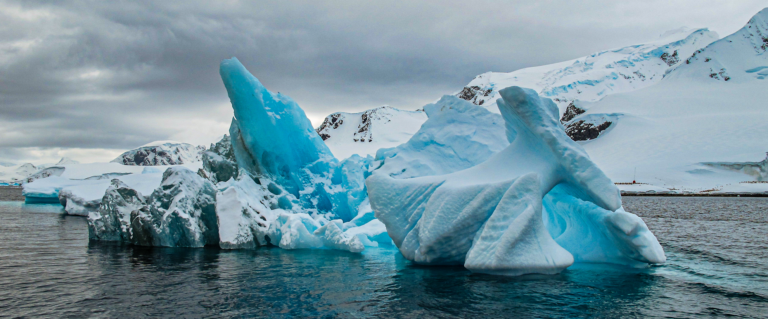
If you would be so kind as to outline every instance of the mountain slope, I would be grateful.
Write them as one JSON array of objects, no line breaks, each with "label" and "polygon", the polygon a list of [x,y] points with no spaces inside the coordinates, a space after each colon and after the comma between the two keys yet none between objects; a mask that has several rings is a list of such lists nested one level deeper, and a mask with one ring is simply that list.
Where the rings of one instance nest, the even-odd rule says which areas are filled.
[{"label": "mountain slope", "polygon": [[348,113],[342,112],[334,113],[325,118],[324,122],[315,130],[321,136],[336,158],[344,159],[356,154],[363,156],[374,155],[378,149],[394,147],[408,141],[428,118],[422,110],[414,111],[405,111],[387,106],[383,106],[358,113]]},{"label": "mountain slope", "polygon": [[5,183],[19,183],[25,179],[25,178],[39,170],[39,168],[29,162],[24,164],[11,166],[0,166],[0,182]]},{"label": "mountain slope", "polygon": [[508,73],[490,72],[479,75],[455,95],[461,98],[483,106],[494,112],[499,113],[494,100],[499,98],[498,91],[506,87],[517,86],[535,89],[540,95],[553,99],[562,111],[567,105],[575,100],[586,101],[597,101],[608,95],[636,90],[658,83],[669,69],[684,63],[686,58],[699,49],[718,39],[717,33],[704,29],[691,30],[683,28],[665,33],[661,38],[653,42],[616,49],[603,51],[587,56],[568,61],[542,66],[523,69]]},{"label": "mountain slope", "polygon": [[[524,69],[509,73],[490,72],[480,75],[455,95],[460,98],[482,106],[493,112],[499,113],[495,103],[500,89],[515,85],[535,89],[542,95],[551,98],[558,103],[561,110],[568,108],[576,110],[582,101],[596,101],[608,95],[640,89],[658,83],[667,71],[685,62],[685,58],[718,38],[717,34],[706,29],[681,29],[666,33],[659,39],[653,42],[612,50],[602,51],[589,56],[549,65]],[[317,130],[337,158],[342,159],[353,155],[374,155],[378,149],[394,147],[407,141],[428,118],[423,112],[408,112],[385,106],[359,113],[336,113],[329,115]],[[562,121],[569,127],[568,134],[575,140],[586,140],[594,138],[610,126],[609,119],[601,118],[582,118],[569,123]]]},{"label": "mountain slope", "polygon": [[768,99],[768,52],[768,9],[764,9],[753,17],[742,29],[697,51],[693,56],[670,71],[664,79],[654,86],[637,91],[609,96],[598,102],[585,104],[585,112],[576,116],[573,120],[612,117],[613,125],[597,139],[582,143],[592,157],[615,182],[631,182],[636,168],[638,181],[662,186],[696,190],[707,188],[722,189],[728,185],[752,180],[756,177],[701,164],[705,162],[748,162],[761,160],[768,149],[768,141],[763,137],[768,136],[768,109],[765,104]]}]

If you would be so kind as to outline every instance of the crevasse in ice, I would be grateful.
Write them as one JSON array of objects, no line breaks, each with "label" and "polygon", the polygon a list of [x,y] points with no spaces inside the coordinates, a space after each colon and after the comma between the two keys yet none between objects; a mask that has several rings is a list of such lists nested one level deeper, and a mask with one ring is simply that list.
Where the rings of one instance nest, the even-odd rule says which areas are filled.
[{"label": "crevasse in ice", "polygon": [[663,250],[641,219],[634,215],[623,211],[618,190],[590,159],[581,147],[566,136],[557,119],[557,109],[551,100],[539,97],[534,91],[517,87],[501,90],[502,99],[497,102],[504,119],[509,146],[485,161],[467,169],[444,175],[399,179],[390,171],[376,171],[366,181],[372,207],[377,217],[386,225],[389,235],[406,258],[422,264],[461,264],[475,272],[510,275],[533,273],[558,273],[575,261],[620,263],[634,265],[665,262]]}]

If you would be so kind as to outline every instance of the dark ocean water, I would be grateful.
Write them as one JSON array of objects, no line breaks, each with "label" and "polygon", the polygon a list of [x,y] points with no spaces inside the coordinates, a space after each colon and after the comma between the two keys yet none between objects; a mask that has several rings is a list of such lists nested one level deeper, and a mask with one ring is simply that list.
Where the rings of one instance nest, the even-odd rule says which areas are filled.
[{"label": "dark ocean water", "polygon": [[247,251],[229,251],[210,248],[200,249],[147,248],[88,242],[85,218],[62,215],[59,206],[25,205],[19,202],[0,202],[0,317],[104,317],[108,318],[147,317],[193,318],[198,317],[460,317],[469,318],[488,317],[671,317],[675,318],[732,316],[765,318],[768,314],[768,199],[750,198],[680,198],[624,197],[625,209],[641,215],[666,249],[668,264],[641,270],[633,270],[602,265],[577,265],[556,276],[535,275],[511,278],[472,274],[460,267],[418,267],[405,260],[393,249],[367,249],[363,255],[335,251],[285,250],[270,248]]}]

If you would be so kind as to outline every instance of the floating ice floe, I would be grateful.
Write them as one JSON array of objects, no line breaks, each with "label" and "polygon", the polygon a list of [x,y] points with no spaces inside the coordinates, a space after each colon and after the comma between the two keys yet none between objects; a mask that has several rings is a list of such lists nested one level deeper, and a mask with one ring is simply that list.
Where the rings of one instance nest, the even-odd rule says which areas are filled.
[{"label": "floating ice floe", "polygon": [[497,103],[506,124],[506,135],[511,145],[478,165],[445,175],[429,176],[401,179],[386,171],[376,171],[366,180],[371,204],[377,218],[384,223],[391,238],[406,258],[420,264],[460,264],[473,271],[493,274],[516,275],[531,273],[558,273],[576,261],[591,262],[610,262],[635,266],[665,262],[664,251],[641,219],[622,210],[619,192],[615,186],[589,158],[582,148],[566,136],[557,118],[557,108],[551,100],[539,97],[534,90],[511,87],[500,91],[501,98]]}]

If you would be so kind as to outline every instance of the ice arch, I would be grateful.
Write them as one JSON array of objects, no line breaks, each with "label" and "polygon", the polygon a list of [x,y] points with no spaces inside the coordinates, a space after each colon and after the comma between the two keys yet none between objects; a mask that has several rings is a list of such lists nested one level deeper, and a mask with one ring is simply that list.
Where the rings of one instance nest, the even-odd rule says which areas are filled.
[{"label": "ice arch", "polygon": [[[603,234],[602,238],[585,240],[582,245],[610,249],[609,258],[621,258],[631,265],[665,262],[663,250],[641,219],[622,210],[619,190],[589,158],[583,149],[566,135],[557,120],[557,108],[551,100],[539,97],[535,91],[518,87],[501,90],[498,105],[506,124],[506,132],[510,145],[484,162],[468,169],[446,175],[396,179],[383,172],[375,172],[366,182],[372,207],[377,217],[384,223],[391,238],[407,259],[424,264],[461,264],[475,272],[510,275],[559,272],[574,263],[574,255],[562,243],[580,256],[579,245],[572,245],[578,234]],[[560,202],[548,199],[547,223],[543,218],[544,197],[558,185]],[[556,241],[550,231],[563,242]]]}]

